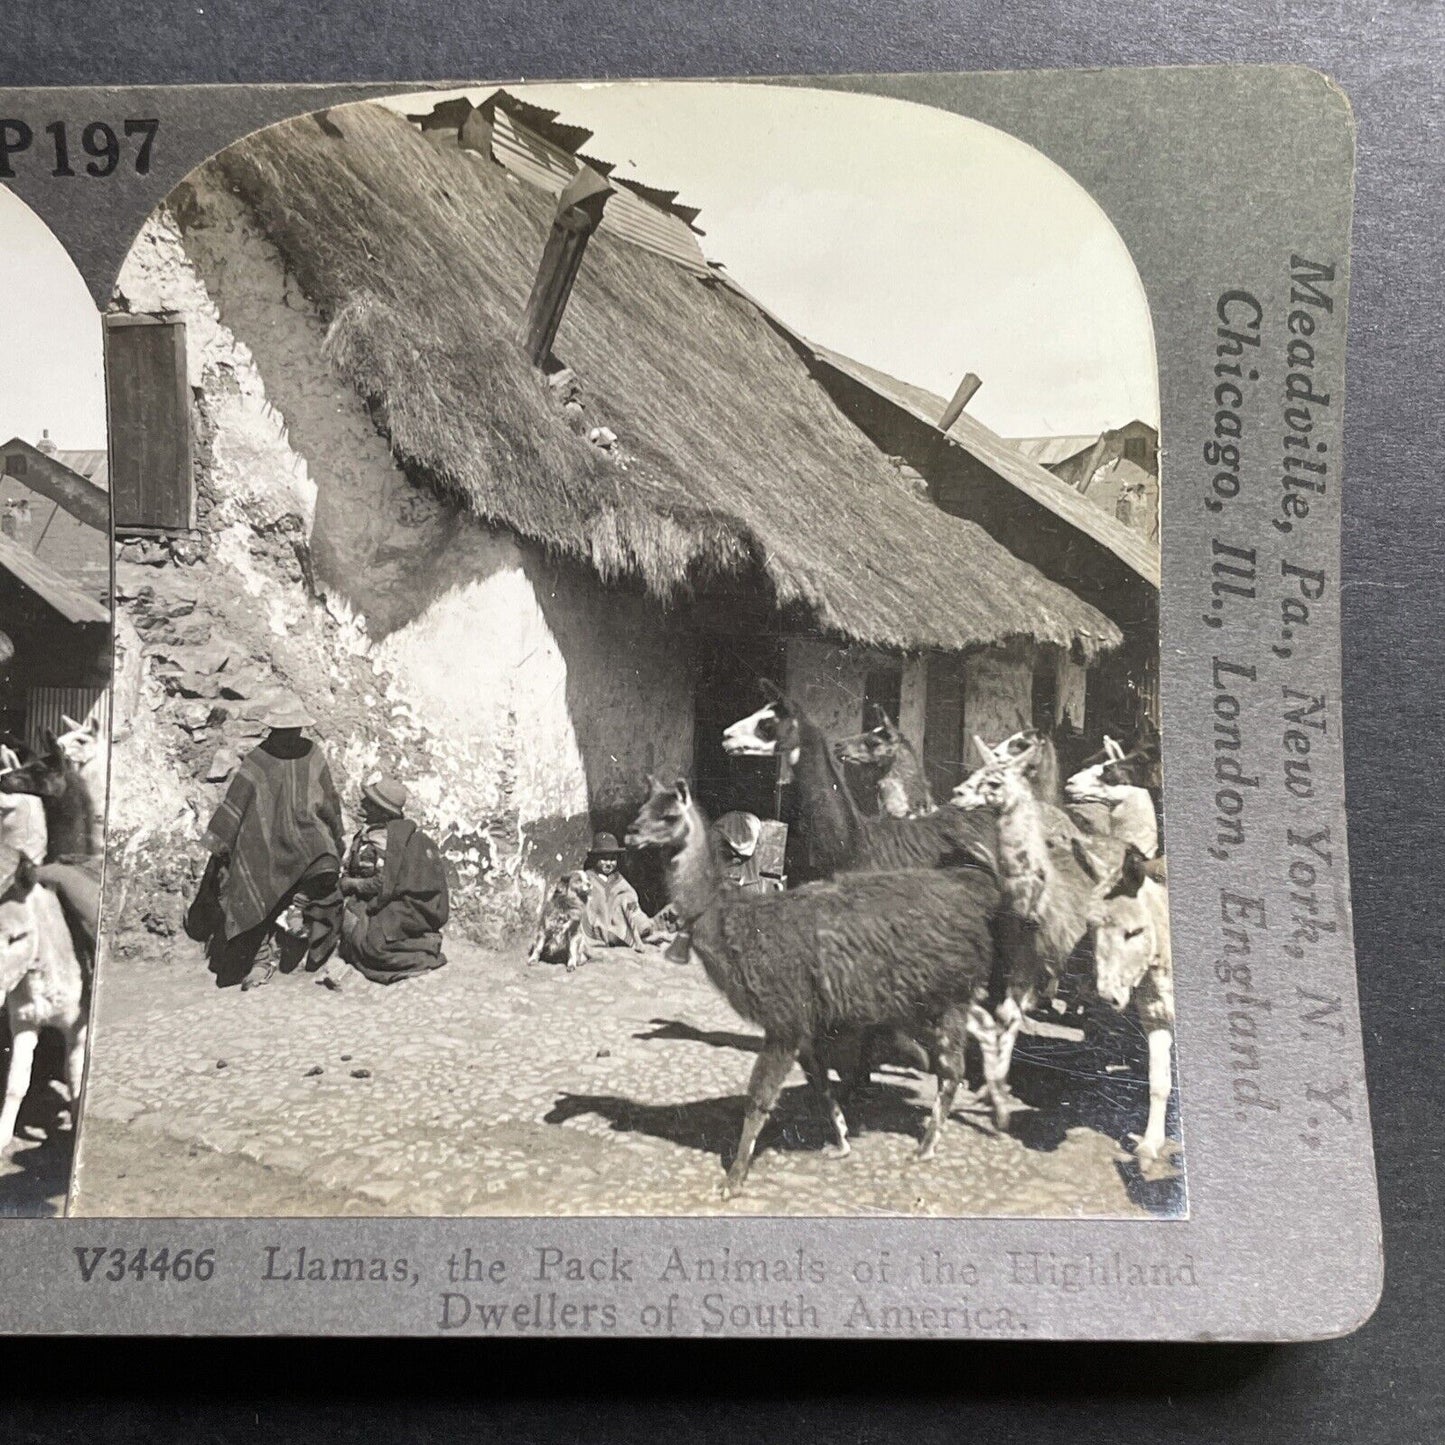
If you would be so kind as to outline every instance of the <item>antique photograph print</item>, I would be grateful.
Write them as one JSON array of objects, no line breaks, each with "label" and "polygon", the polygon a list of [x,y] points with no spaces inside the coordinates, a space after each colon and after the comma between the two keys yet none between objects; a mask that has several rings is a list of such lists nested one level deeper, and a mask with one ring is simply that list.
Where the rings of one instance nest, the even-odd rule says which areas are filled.
[{"label": "antique photograph print", "polygon": [[[1159,673],[1160,404],[1148,302],[1126,245],[1089,193],[1040,153],[997,129],[920,105],[791,86],[703,82],[482,86],[303,114],[234,142],[179,183],[137,234],[103,316],[110,463],[78,385],[56,372],[37,399],[0,394],[6,586],[5,923],[12,1104],[35,1066],[8,1172],[61,1137],[86,997],[96,995],[70,1210],[77,1215],[884,1215],[1180,1218],[1187,1213],[1162,815]],[[105,750],[88,753],[110,653],[105,563],[79,548],[113,504],[115,638],[106,881],[94,981],[76,959],[92,835],[66,832]],[[72,1049],[34,1050],[37,1023]]]},{"label": "antique photograph print", "polygon": [[111,555],[101,318],[74,263],[46,225],[0,185],[0,286],[6,298],[0,322],[0,993],[4,999],[0,1029],[0,1218],[64,1213],[80,1099],[100,892],[108,741],[108,684],[111,662]]}]

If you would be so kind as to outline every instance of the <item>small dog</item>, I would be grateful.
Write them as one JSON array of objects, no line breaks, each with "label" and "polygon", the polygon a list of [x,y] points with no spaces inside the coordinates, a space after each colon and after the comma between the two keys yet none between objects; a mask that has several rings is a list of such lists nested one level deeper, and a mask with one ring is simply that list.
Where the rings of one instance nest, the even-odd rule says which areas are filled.
[{"label": "small dog", "polygon": [[527,958],[529,964],[540,962],[563,964],[569,974],[589,960],[583,926],[584,910],[593,885],[584,870],[574,870],[562,875],[552,887],[543,907],[536,936]]}]

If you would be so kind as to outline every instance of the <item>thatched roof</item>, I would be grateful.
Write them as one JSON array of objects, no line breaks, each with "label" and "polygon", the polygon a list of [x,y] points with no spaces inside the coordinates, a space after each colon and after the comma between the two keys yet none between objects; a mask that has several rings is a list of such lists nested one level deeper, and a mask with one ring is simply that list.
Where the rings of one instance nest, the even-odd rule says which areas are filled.
[{"label": "thatched roof", "polygon": [[[1080,494],[965,411],[955,420],[946,436],[948,443],[959,447],[1013,487],[1024,505],[1035,506],[1066,524],[1072,531],[1109,550],[1137,576],[1157,591],[1161,581],[1159,549],[1083,500]],[[860,383],[927,426],[936,428],[947,403],[941,396],[822,347],[811,345],[812,354],[818,360]]]},{"label": "thatched roof", "polygon": [[259,132],[212,162],[250,208],[329,325],[328,357],[373,406],[399,460],[417,477],[465,503],[475,515],[591,565],[605,579],[632,577],[666,600],[726,574],[764,571],[782,608],[806,607],[826,631],[883,647],[957,649],[1019,637],[1079,647],[1090,655],[1121,640],[1117,628],[1095,609],[1014,557],[974,524],[949,516],[912,492],[889,462],[843,417],[801,361],[743,296],[600,231],[592,237],[553,349],[579,377],[590,423],[616,432],[623,465],[576,434],[513,340],[553,217],[554,201],[481,157],[422,132],[385,108],[365,105],[329,112],[327,128],[306,117]]}]

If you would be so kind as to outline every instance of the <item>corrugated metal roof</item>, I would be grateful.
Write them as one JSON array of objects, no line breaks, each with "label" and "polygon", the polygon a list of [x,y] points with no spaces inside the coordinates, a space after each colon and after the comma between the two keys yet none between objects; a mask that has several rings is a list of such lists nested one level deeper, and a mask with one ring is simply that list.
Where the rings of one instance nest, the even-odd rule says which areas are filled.
[{"label": "corrugated metal roof", "polygon": [[[677,194],[610,174],[612,167],[562,148],[524,122],[512,108],[499,107],[492,111],[491,157],[511,173],[552,195],[559,195],[585,162],[606,175],[615,189],[604,210],[601,229],[703,274],[709,269],[697,240],[695,228],[663,200]],[[688,208],[694,217],[699,212]]]},{"label": "corrugated metal roof", "polygon": [[477,107],[491,119],[496,111],[504,111],[549,143],[570,154],[574,154],[592,137],[593,132],[583,127],[564,123],[558,119],[559,113],[524,101],[504,90],[497,90]]},{"label": "corrugated metal roof", "polygon": [[[1075,529],[1111,551],[1134,572],[1157,589],[1162,578],[1158,549],[1115,519],[1106,514],[986,426],[964,412],[947,433],[948,438],[1004,480]],[[813,343],[808,344],[816,358],[878,394],[935,429],[947,402],[940,396]]]},{"label": "corrugated metal roof", "polygon": [[103,449],[58,449],[54,454],[55,459],[102,489],[108,490],[108,452]]},{"label": "corrugated metal roof", "polygon": [[1087,435],[1008,438],[1009,443],[1024,455],[1044,467],[1060,464],[1088,450],[1100,440],[1100,434]]},{"label": "corrugated metal roof", "polygon": [[110,610],[82,592],[47,564],[9,538],[0,535],[0,567],[45,601],[51,608],[72,623],[93,623],[110,624]]},{"label": "corrugated metal roof", "polygon": [[[677,203],[677,192],[614,174],[616,165],[579,150],[592,134],[587,129],[558,122],[557,113],[521,100],[505,91],[496,91],[475,108],[462,98],[443,102],[427,114],[406,117],[436,138],[455,130],[465,143],[468,118],[480,114],[490,131],[490,157],[514,175],[556,196],[586,164],[610,180],[616,189],[603,214],[602,228],[632,243],[662,255],[694,271],[705,274],[709,266],[695,237],[705,234],[695,223],[701,209]],[[486,147],[474,143],[466,148],[484,152]]]}]

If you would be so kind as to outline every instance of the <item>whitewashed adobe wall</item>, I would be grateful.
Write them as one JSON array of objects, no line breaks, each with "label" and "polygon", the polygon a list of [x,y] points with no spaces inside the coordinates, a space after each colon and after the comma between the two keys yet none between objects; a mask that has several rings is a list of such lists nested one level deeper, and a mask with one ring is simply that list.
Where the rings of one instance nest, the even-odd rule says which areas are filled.
[{"label": "whitewashed adobe wall", "polygon": [[[989,744],[995,744],[1019,730],[1032,725],[1033,689],[1033,649],[986,648],[968,653],[964,670],[963,697],[963,725],[970,734],[976,734]],[[975,760],[967,754],[971,765]]]},{"label": "whitewashed adobe wall", "polygon": [[862,707],[868,671],[884,662],[893,662],[900,668],[900,716],[893,720],[916,747],[922,747],[927,670],[923,655],[898,658],[860,646],[848,646],[814,638],[794,637],[788,640],[786,662],[788,691],[828,736],[837,738],[858,732],[862,725]]},{"label": "whitewashed adobe wall", "polygon": [[[643,794],[646,771],[690,766],[693,692],[686,653],[654,604],[601,584],[578,567],[555,563],[505,531],[489,530],[412,485],[396,465],[360,399],[321,357],[325,327],[237,199],[203,181],[187,205],[185,236],[164,216],[150,221],[122,275],[121,289],[135,311],[175,311],[186,321],[192,385],[204,388],[216,425],[210,482],[220,497],[218,555],[244,568],[243,538],[228,546],[226,532],[296,513],[308,529],[318,586],[333,617],[342,620],[377,676],[374,729],[398,709],[428,729],[433,766],[424,774],[404,777],[424,817],[474,827],[504,817],[555,854],[585,834],[589,808],[620,808]],[[295,596],[258,598],[283,633],[293,611],[310,606],[298,587]],[[346,772],[364,771],[367,738],[341,740],[354,753]],[[555,871],[556,857],[540,855],[531,865],[540,872]]]}]

